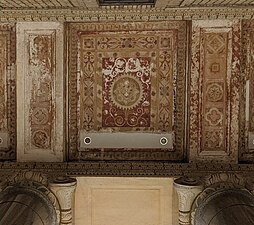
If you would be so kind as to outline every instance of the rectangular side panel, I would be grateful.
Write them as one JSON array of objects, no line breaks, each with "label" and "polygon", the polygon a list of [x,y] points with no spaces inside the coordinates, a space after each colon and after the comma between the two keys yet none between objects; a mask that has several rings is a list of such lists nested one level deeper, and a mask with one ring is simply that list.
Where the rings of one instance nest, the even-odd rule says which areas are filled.
[{"label": "rectangular side panel", "polygon": [[239,96],[240,85],[239,76],[239,58],[240,50],[239,46],[240,36],[240,26],[239,21],[225,21],[193,21],[192,40],[192,55],[191,78],[190,90],[191,94],[190,101],[190,160],[196,160],[203,159],[221,161],[236,161],[238,153],[238,134]]},{"label": "rectangular side panel", "polygon": [[242,30],[243,36],[242,42],[242,70],[241,72],[243,76],[243,83],[244,85],[241,92],[241,99],[242,99],[240,107],[240,131],[239,156],[240,161],[250,162],[254,162],[254,89],[254,57],[253,59],[254,51],[254,20],[242,20]]},{"label": "rectangular side panel", "polygon": [[18,126],[18,161],[63,161],[64,138],[63,125],[63,73],[63,25],[59,23],[52,22],[48,23],[17,23],[17,38],[18,42],[17,51],[17,68],[18,72],[17,83]]},{"label": "rectangular side panel", "polygon": [[173,179],[171,178],[164,179],[154,178],[150,179],[138,178],[89,178],[81,177],[77,179],[78,181],[75,203],[75,225],[99,225],[103,224],[108,225],[156,225],[171,225],[173,220],[172,216],[173,212],[172,202],[173,200]]},{"label": "rectangular side panel", "polygon": [[[92,159],[117,160],[183,160],[184,130],[185,126],[184,121],[185,112],[184,108],[185,84],[185,62],[187,25],[185,21],[170,21],[172,22],[136,23],[129,24],[115,23],[94,23],[90,24],[80,23],[71,23],[68,28],[69,50],[69,158],[88,160]],[[154,149],[153,145],[147,148],[136,146],[134,141],[132,147],[111,148],[106,145],[101,148],[93,149],[85,148],[80,142],[80,133],[111,133],[117,137],[118,133],[139,133],[173,134],[170,139],[171,147]]]},{"label": "rectangular side panel", "polygon": [[15,28],[14,24],[1,24],[0,27],[0,160],[11,160],[16,158],[16,99],[15,63],[16,39],[16,35]]}]

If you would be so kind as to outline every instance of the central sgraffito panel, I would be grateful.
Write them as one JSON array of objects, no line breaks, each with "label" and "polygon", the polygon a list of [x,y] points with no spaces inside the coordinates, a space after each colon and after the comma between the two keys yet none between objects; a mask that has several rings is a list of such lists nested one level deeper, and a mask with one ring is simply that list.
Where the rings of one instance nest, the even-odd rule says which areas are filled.
[{"label": "central sgraffito panel", "polygon": [[[146,160],[153,159],[165,160],[174,159],[181,160],[183,156],[184,122],[185,62],[186,34],[186,22],[172,22],[148,23],[121,24],[119,23],[69,24],[69,106],[69,153],[70,159],[96,159],[111,160],[142,159]],[[157,149],[141,148],[129,149],[127,143],[125,148],[118,148],[116,143],[116,147],[107,149],[107,144],[101,149],[89,147],[90,141],[93,142],[93,137],[89,140],[90,133],[97,134],[113,133],[116,139],[118,133],[124,134],[135,133],[138,140],[140,133],[170,134],[170,138],[161,143],[164,148],[160,148],[160,142]],[[85,135],[89,139],[82,139]],[[135,139],[128,141],[135,143]]]},{"label": "central sgraffito panel", "polygon": [[102,107],[102,127],[150,127],[151,99],[151,62],[150,58],[103,58],[103,68],[102,72],[103,82],[104,83],[102,93],[103,102]]}]

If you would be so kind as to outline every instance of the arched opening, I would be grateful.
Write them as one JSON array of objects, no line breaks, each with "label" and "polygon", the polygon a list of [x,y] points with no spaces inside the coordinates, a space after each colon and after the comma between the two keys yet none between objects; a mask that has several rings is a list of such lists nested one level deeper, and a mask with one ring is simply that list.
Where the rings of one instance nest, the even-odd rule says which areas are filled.
[{"label": "arched opening", "polygon": [[199,206],[196,211],[194,219],[194,225],[240,225],[238,224],[245,225],[254,225],[254,196],[250,194],[247,190],[235,189],[229,189],[231,190],[226,190],[214,192],[204,199]]},{"label": "arched opening", "polygon": [[11,187],[6,190],[1,194],[0,203],[0,224],[17,225],[57,225],[56,212],[52,204],[49,200],[44,194],[37,190],[32,188],[24,187]]}]

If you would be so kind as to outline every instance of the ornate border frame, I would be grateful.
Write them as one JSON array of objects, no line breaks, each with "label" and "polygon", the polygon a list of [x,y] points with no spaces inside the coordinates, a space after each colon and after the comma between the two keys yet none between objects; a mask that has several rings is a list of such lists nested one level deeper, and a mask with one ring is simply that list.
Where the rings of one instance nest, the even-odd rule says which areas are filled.
[{"label": "ornate border frame", "polygon": [[6,57],[7,55],[6,66],[6,90],[5,95],[7,95],[7,101],[6,105],[7,113],[6,111],[7,117],[7,130],[3,130],[3,132],[8,132],[8,148],[0,149],[0,160],[12,160],[16,159],[16,141],[17,143],[16,136],[16,109],[17,111],[16,104],[16,70],[15,66],[16,62],[16,28],[15,24],[11,23],[4,23],[0,25],[0,34],[6,35],[7,41],[7,50]]},{"label": "ornate border frame", "polygon": [[[254,46],[254,42],[251,38],[251,33],[254,33],[254,20],[242,20],[242,43],[241,41],[242,48],[241,71],[240,84],[241,88],[240,95],[240,99],[243,101],[240,101],[239,124],[239,160],[245,162],[254,162],[254,157],[253,150],[251,151],[248,146],[249,132],[253,132],[254,126],[254,121],[247,121],[248,119],[246,115],[246,110],[248,110],[249,118],[253,117],[254,109],[253,99],[254,93],[252,89],[254,82],[253,67],[252,62],[253,60],[251,56],[251,46]],[[249,103],[245,102],[248,100],[246,95],[248,90],[247,91],[247,81],[249,84]],[[248,109],[246,108],[248,103],[249,106]]]}]

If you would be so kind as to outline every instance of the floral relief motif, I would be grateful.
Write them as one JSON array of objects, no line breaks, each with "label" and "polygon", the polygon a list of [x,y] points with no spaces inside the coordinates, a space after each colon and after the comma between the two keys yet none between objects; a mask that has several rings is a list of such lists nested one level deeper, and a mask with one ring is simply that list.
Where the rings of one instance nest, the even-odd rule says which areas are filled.
[{"label": "floral relief motif", "polygon": [[50,147],[49,144],[50,144],[49,141],[50,140],[47,132],[43,130],[37,130],[33,132],[32,137],[32,141],[33,145],[39,148],[43,148],[42,149],[46,148],[46,149]]},{"label": "floral relief motif", "polygon": [[86,49],[94,49],[95,47],[95,40],[92,38],[84,38],[83,41],[83,48]]},{"label": "floral relief motif", "polygon": [[119,38],[111,36],[99,38],[98,39],[97,44],[98,42],[98,48],[101,49],[123,49],[127,48],[131,49],[136,48],[149,49],[149,48],[153,49],[154,48],[158,45],[158,41],[157,38],[152,36],[146,37],[138,35],[136,37],[132,36],[126,37],[119,37]]},{"label": "floral relief motif", "polygon": [[207,101],[215,102],[219,101],[223,99],[223,90],[222,86],[216,83],[212,83],[214,84],[208,85],[207,90]]},{"label": "floral relief motif", "polygon": [[209,125],[212,126],[222,125],[223,113],[217,108],[210,108],[208,112],[206,113],[205,118]]},{"label": "floral relief motif", "polygon": [[116,78],[111,87],[110,88],[110,97],[113,102],[116,106],[120,108],[129,109],[133,108],[139,104],[142,99],[143,95],[143,89],[142,84],[139,79],[135,79],[136,77],[128,75],[123,75],[120,77]]}]

